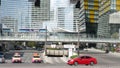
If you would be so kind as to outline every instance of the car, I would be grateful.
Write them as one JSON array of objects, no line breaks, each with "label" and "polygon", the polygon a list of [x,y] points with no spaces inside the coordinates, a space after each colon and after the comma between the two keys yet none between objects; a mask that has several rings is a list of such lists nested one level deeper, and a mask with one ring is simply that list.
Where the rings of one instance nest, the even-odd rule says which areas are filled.
[{"label": "car", "polygon": [[4,53],[2,52],[0,52],[0,55],[4,56]]},{"label": "car", "polygon": [[42,61],[40,57],[39,53],[33,53],[32,62],[33,63],[41,63]]},{"label": "car", "polygon": [[22,50],[22,47],[18,46],[14,49],[17,50]]},{"label": "car", "polygon": [[120,47],[116,48],[116,52],[120,52],[120,48],[118,48]]},{"label": "car", "polygon": [[5,59],[3,55],[0,55],[0,63],[5,63]]},{"label": "car", "polygon": [[93,57],[89,56],[81,56],[68,60],[67,64],[70,65],[75,65],[75,66],[79,64],[92,65],[97,64],[97,59]]},{"label": "car", "polygon": [[15,53],[13,57],[12,58],[12,63],[22,63],[22,59],[20,54],[19,53]]}]

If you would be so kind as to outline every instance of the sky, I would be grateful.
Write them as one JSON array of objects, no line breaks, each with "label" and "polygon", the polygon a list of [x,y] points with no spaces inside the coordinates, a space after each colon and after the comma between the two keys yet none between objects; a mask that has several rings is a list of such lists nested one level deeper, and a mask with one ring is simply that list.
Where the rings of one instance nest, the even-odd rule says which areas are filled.
[{"label": "sky", "polygon": [[53,7],[59,7],[57,6],[62,7],[68,7],[70,3],[69,4],[69,0],[51,0],[51,9],[55,8]]}]

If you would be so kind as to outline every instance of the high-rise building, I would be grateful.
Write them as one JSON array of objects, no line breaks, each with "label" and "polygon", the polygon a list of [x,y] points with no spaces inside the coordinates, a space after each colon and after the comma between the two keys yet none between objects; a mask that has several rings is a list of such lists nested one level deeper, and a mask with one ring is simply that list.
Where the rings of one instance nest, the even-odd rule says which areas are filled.
[{"label": "high-rise building", "polygon": [[[34,31],[34,29],[36,30],[37,28],[37,30],[41,29],[43,25],[43,21],[47,21],[50,20],[50,0],[1,0],[1,10],[0,15],[1,23],[3,24],[3,28],[9,29],[9,33],[10,32],[25,32]],[[8,30],[4,30],[7,31],[8,31]]]},{"label": "high-rise building", "polygon": [[79,8],[75,8],[74,6],[73,11],[73,17],[74,15],[73,20],[73,30],[76,32],[78,32],[78,28],[79,20]]},{"label": "high-rise building", "polygon": [[[73,32],[73,7],[74,6],[70,5],[70,1],[68,0],[63,0],[65,1],[61,0],[54,0],[53,5],[52,4],[52,8],[54,11],[54,15],[55,13],[54,18],[54,19],[57,24],[58,31],[60,27],[60,30],[67,31],[65,32],[69,31]],[[53,0],[52,0],[52,1],[53,1]]]},{"label": "high-rise building", "polygon": [[29,25],[25,26],[27,25],[22,25],[25,27],[20,30],[29,29],[31,31],[32,28],[32,31],[40,31],[38,30],[43,28],[43,22],[45,21],[49,21],[50,19],[50,0],[29,0],[28,3],[29,3],[28,6],[28,12],[27,10],[28,14],[28,17],[29,15],[28,20],[29,18],[28,23],[24,23]]},{"label": "high-rise building", "polygon": [[88,37],[96,37],[97,35],[97,24],[99,12],[99,0],[82,0],[78,1],[78,2],[76,6],[78,8],[80,8],[80,12],[79,13],[80,20],[79,27],[81,28],[85,27],[86,28],[86,32]]},{"label": "high-rise building", "polygon": [[109,23],[110,18],[109,17],[110,14],[115,12],[120,11],[120,0],[99,0],[100,2],[99,13],[100,11],[99,15],[98,28],[98,36],[101,37],[112,37],[110,36],[116,32],[119,32],[120,25],[118,24]]},{"label": "high-rise building", "polygon": [[64,30],[65,26],[65,7],[58,7],[57,11],[58,9],[57,14],[58,14],[57,17],[57,27],[59,28],[63,28]]},{"label": "high-rise building", "polygon": [[41,0],[37,2],[41,2],[40,3],[39,7],[37,7],[34,5],[34,1],[32,4],[32,11],[31,9],[32,13],[31,11],[32,15],[32,23],[36,22],[40,23],[42,21],[46,21],[50,20],[50,0]]},{"label": "high-rise building", "polygon": [[[0,19],[1,19],[1,22],[3,26],[3,28],[5,28],[3,29],[5,32],[14,32],[17,31],[17,28],[14,28],[17,27],[17,25],[14,25],[18,23],[18,8],[17,8],[19,3],[17,0],[1,0],[1,13],[0,13]],[[5,30],[4,29],[5,29]]]}]

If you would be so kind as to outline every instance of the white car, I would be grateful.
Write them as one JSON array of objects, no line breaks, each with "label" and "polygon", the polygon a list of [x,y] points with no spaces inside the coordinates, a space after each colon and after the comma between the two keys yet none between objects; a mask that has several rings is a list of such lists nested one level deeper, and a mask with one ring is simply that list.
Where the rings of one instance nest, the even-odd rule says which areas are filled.
[{"label": "white car", "polygon": [[3,55],[0,55],[0,63],[5,63],[5,59]]},{"label": "white car", "polygon": [[22,63],[22,59],[20,54],[19,53],[15,53],[13,57],[12,58],[12,63]]}]

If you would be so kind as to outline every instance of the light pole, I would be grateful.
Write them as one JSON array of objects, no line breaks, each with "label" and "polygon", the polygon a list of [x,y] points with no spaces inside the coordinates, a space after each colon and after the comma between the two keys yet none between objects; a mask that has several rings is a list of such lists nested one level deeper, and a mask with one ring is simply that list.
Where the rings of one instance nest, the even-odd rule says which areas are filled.
[{"label": "light pole", "polygon": [[45,37],[45,43],[44,48],[46,52],[47,39],[47,25],[46,27],[45,30],[46,28]]},{"label": "light pole", "polygon": [[79,54],[79,48],[80,42],[79,44],[80,39],[80,35],[79,24],[78,25],[78,40],[77,45],[78,47],[77,52],[79,57],[80,52]]},{"label": "light pole", "polygon": [[80,42],[79,44],[80,38],[79,40],[80,36],[79,30],[78,29],[78,43],[77,41],[78,50],[77,48],[78,55],[79,57],[79,48]]}]

